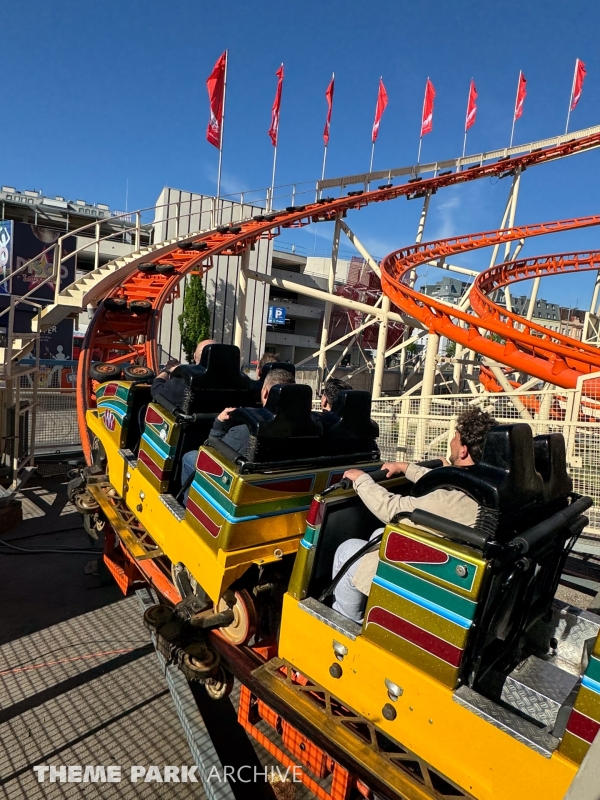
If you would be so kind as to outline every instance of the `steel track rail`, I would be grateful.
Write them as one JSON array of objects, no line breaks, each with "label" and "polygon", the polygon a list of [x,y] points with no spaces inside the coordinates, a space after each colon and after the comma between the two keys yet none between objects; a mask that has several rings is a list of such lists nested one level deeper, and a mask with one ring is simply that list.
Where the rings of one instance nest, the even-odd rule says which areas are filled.
[{"label": "steel track rail", "polygon": [[[182,279],[195,268],[203,273],[212,267],[212,258],[218,255],[238,255],[263,238],[271,238],[279,234],[282,228],[299,227],[315,222],[330,221],[352,209],[359,209],[375,202],[383,202],[401,197],[421,196],[439,189],[488,177],[504,177],[537,165],[600,147],[600,131],[566,141],[554,146],[495,162],[477,165],[463,171],[449,173],[396,186],[387,185],[380,189],[295,207],[234,223],[233,231],[213,230],[190,237],[190,241],[207,243],[203,252],[184,250],[171,243],[151,254],[154,262],[171,265],[175,271],[169,276],[148,275],[136,270],[124,277],[122,283],[113,287],[105,297],[123,297],[128,300],[145,299],[152,302],[152,313],[136,316],[110,311],[101,303],[88,329],[83,345],[78,367],[78,420],[84,453],[89,464],[91,457],[91,444],[85,418],[87,409],[94,407],[94,391],[88,372],[93,359],[120,363],[143,358],[152,369],[157,367],[157,339],[160,315],[165,305],[172,297]],[[387,272],[382,276],[384,289],[404,312],[408,310],[403,303],[420,312],[413,315],[429,328],[438,312],[430,305],[425,313],[420,311],[425,299],[421,294],[416,300],[397,287],[394,268],[389,276]],[[477,248],[477,237],[467,237],[469,242],[455,253]],[[385,261],[389,268],[395,267],[397,259],[389,255]],[[444,325],[453,333],[462,329],[454,325]],[[502,360],[498,347],[494,349],[494,358]],[[415,264],[420,260],[415,252],[412,257]],[[531,366],[537,366],[538,359],[533,357]],[[499,241],[508,241],[505,234]],[[472,325],[473,316],[467,322]]]}]

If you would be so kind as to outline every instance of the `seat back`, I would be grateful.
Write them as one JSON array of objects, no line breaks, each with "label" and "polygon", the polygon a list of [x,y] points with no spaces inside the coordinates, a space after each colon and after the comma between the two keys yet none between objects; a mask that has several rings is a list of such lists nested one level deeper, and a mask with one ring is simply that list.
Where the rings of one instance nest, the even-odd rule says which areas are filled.
[{"label": "seat back", "polygon": [[320,453],[322,445],[322,425],[312,413],[312,391],[309,386],[301,384],[272,385],[265,407],[260,409],[239,408],[229,416],[231,425],[246,424],[250,433],[250,442],[247,460],[255,464],[307,459],[316,452]]},{"label": "seat back", "polygon": [[181,460],[185,453],[199,448],[208,437],[216,416],[226,407],[255,406],[259,403],[258,384],[240,370],[241,361],[239,348],[233,345],[211,344],[203,348],[200,365],[180,365],[174,369],[169,379],[154,392],[154,401],[176,415],[196,416],[195,421],[178,419],[182,427],[173,471],[171,477],[171,492],[176,493],[179,488]]},{"label": "seat back", "polygon": [[534,449],[535,467],[542,477],[544,483],[543,488],[543,497],[545,503],[560,501],[564,502],[565,499],[573,489],[573,481],[567,472],[566,457],[566,450],[564,438],[561,433],[551,433],[534,437],[533,441]]},{"label": "seat back", "polygon": [[332,413],[338,416],[339,420],[330,425],[326,425],[325,452],[331,455],[338,455],[356,453],[379,453],[376,441],[379,435],[379,425],[371,419],[371,396],[369,392],[356,390],[346,390],[338,393],[333,403]]},{"label": "seat back", "polygon": [[415,484],[413,495],[419,497],[441,488],[461,490],[474,499],[480,506],[479,528],[492,535],[497,541],[507,541],[536,521],[540,505],[543,501],[544,482],[535,467],[532,432],[529,425],[522,423],[499,425],[490,430],[485,441],[481,461],[470,467],[462,468],[451,466],[431,471]]},{"label": "seat back", "polygon": [[284,370],[288,372],[295,377],[296,372],[295,365],[287,362],[268,362],[261,367],[260,375],[259,379],[262,384],[269,372],[275,369],[279,369]]}]

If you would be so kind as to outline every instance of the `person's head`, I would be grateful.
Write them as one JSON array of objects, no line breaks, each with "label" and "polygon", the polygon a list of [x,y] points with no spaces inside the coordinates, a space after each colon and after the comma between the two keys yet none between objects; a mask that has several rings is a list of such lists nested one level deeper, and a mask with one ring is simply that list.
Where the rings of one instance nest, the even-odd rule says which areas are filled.
[{"label": "person's head", "polygon": [[261,402],[263,406],[265,406],[268,398],[269,392],[272,386],[277,385],[295,384],[295,379],[293,375],[286,370],[280,369],[273,369],[268,372],[261,390]]},{"label": "person's head", "polygon": [[279,360],[276,355],[271,353],[264,353],[263,355],[257,363],[256,370],[256,376],[257,380],[261,380],[261,373],[262,369],[266,364],[271,363],[275,363]]},{"label": "person's head", "polygon": [[327,380],[322,390],[320,403],[322,411],[331,411],[335,399],[339,392],[352,389],[351,385],[340,379],[334,379]]},{"label": "person's head", "polygon": [[194,353],[194,362],[196,365],[200,364],[202,352],[204,348],[208,345],[218,343],[213,339],[207,339],[199,342]]},{"label": "person's head", "polygon": [[474,407],[462,412],[457,418],[455,433],[450,443],[450,463],[456,466],[470,466],[481,460],[485,439],[491,428],[498,424],[496,420],[489,414],[478,408]]}]

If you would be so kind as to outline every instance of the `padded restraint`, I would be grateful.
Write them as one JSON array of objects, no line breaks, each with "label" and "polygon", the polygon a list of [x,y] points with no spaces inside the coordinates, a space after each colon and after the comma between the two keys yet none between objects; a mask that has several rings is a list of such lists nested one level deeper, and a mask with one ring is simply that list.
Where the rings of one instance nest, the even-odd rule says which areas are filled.
[{"label": "padded restraint", "polygon": [[566,457],[566,448],[564,438],[561,433],[551,433],[537,436],[533,438],[535,466],[542,477],[544,482],[544,502],[547,503],[565,499],[573,491],[573,481],[567,472]]},{"label": "padded restraint", "polygon": [[324,412],[323,424],[325,431],[325,438],[324,449],[326,454],[333,455],[338,455],[362,453],[379,453],[376,440],[379,435],[379,425],[371,419],[371,396],[369,392],[356,390],[345,390],[338,393],[333,403],[332,412]]},{"label": "padded restraint", "polygon": [[153,399],[171,411],[179,411],[185,414],[204,413],[220,413],[226,406],[255,405],[258,399],[256,382],[240,370],[240,351],[236,345],[211,344],[203,349],[200,365],[180,365],[174,369],[169,379],[155,390]]},{"label": "padded restraint", "polygon": [[541,475],[537,472],[534,461],[533,437],[530,426],[523,423],[508,425],[498,425],[491,429],[486,437],[482,460],[473,466],[461,468],[451,466],[432,470],[416,483],[413,489],[413,496],[420,497],[438,489],[458,489],[469,495],[480,505],[481,512],[476,526],[487,533],[503,539],[512,536],[515,528],[520,528],[519,519],[527,525],[533,506],[544,502],[544,485]]},{"label": "padded restraint", "polygon": [[296,370],[295,365],[287,362],[269,362],[264,364],[260,372],[260,382],[263,383],[267,375],[271,370],[278,369],[284,370],[288,372],[295,377]]},{"label": "padded restraint", "polygon": [[319,445],[323,430],[321,424],[311,412],[312,400],[312,391],[309,386],[301,384],[287,384],[271,386],[266,406],[260,409],[248,408],[239,408],[230,415],[230,426],[245,424],[250,432],[250,445],[247,459],[252,462],[280,461],[307,457],[319,450]]}]

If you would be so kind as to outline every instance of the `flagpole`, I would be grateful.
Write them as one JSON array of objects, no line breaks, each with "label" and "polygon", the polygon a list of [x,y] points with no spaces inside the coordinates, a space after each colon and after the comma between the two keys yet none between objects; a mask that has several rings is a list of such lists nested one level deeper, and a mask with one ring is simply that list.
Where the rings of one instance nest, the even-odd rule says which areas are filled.
[{"label": "flagpole", "polygon": [[518,98],[522,72],[520,70],[518,79],[517,92],[516,96],[514,109],[513,114],[513,118],[509,148],[511,148],[513,143],[514,132],[516,119],[516,114]]},{"label": "flagpole", "polygon": [[572,86],[569,103],[565,132],[565,135],[568,131],[568,127],[570,118],[571,108],[574,93],[575,83],[577,72],[577,68],[579,61],[577,57],[574,72]]},{"label": "flagpole", "polygon": [[[277,152],[278,142],[278,138],[280,119],[280,104],[277,110],[277,119],[276,138],[274,148],[274,152],[273,165],[271,186],[270,195],[269,211],[272,211],[273,207],[273,197],[275,180],[276,168]],[[283,68],[283,62],[280,67]]]},{"label": "flagpole", "polygon": [[227,80],[228,58],[228,50],[226,49],[224,81],[223,92],[223,110],[221,122],[219,150],[218,173],[216,200],[220,198],[221,177],[222,165],[222,151],[224,127],[225,115],[225,104]]},{"label": "flagpole", "polygon": [[369,173],[372,172],[373,163],[374,157],[375,143],[373,140],[372,145],[372,147],[370,161]]},{"label": "flagpole", "polygon": [[[372,168],[373,164],[376,136],[374,140],[372,135],[372,146],[370,162],[369,173],[372,172]],[[377,118],[377,113],[379,98],[379,94],[382,78],[380,75],[380,83],[378,89],[378,93],[376,103],[375,114],[375,118]],[[377,131],[378,134],[378,128]]]},{"label": "flagpole", "polygon": [[[272,211],[273,207],[273,198],[275,178],[276,167],[277,151],[277,143],[274,147],[274,152],[273,165],[271,186],[270,193],[269,211]],[[278,140],[278,130],[277,132],[277,142]]]}]

